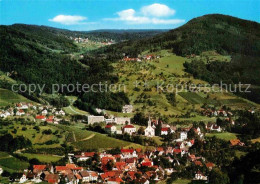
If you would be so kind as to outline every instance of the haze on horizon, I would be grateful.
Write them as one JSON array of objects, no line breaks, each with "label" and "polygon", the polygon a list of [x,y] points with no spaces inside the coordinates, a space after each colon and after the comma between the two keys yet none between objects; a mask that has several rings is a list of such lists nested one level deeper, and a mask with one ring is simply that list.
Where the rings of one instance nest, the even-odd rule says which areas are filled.
[{"label": "haze on horizon", "polygon": [[72,30],[83,31],[102,29],[172,29],[180,26],[186,23],[193,18],[207,14],[211,14],[215,13],[228,15],[252,21],[260,22],[260,17],[259,13],[260,5],[260,1],[256,0],[243,0],[231,1],[221,0],[217,1],[211,0],[189,0],[185,1],[181,0],[159,0],[155,1],[149,0],[140,1],[136,0],[124,0],[121,4],[116,0],[99,0],[95,1],[87,0],[68,1],[48,0],[44,1],[8,0],[0,0],[0,25],[9,25],[17,23],[27,24],[42,25]]}]

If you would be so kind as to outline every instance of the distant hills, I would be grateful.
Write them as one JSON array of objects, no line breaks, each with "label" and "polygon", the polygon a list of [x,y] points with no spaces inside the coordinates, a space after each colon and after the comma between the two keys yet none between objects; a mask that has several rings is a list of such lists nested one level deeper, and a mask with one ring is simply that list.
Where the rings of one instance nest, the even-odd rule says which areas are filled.
[{"label": "distant hills", "polygon": [[135,55],[145,50],[155,51],[163,49],[172,49],[173,52],[179,55],[183,55],[198,54],[204,51],[215,50],[221,54],[228,54],[230,55],[238,53],[243,55],[260,56],[260,25],[259,23],[241,19],[230,16],[217,14],[211,14],[189,20],[191,21],[180,27],[161,34],[156,35],[152,38],[148,38],[136,41],[131,41],[122,43],[108,49],[109,50],[120,49],[130,55]]}]

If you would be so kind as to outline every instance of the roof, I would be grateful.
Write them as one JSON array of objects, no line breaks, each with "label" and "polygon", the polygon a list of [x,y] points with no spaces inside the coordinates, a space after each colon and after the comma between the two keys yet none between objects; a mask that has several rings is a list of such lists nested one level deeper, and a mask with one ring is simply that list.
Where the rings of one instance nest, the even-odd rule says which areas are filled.
[{"label": "roof", "polygon": [[205,164],[207,168],[214,167],[215,166],[214,163],[210,162],[209,162]]},{"label": "roof", "polygon": [[197,165],[202,166],[202,165],[201,161],[195,161],[195,163],[194,161],[195,165]]},{"label": "roof", "polygon": [[240,140],[238,139],[234,139],[230,140],[231,145],[234,146],[239,144],[240,142]]},{"label": "roof", "polygon": [[161,128],[161,131],[168,131],[170,129],[167,127],[163,128]]},{"label": "roof", "polygon": [[89,175],[90,174],[86,171],[81,171],[80,174],[82,177],[88,177]]},{"label": "roof", "polygon": [[76,168],[76,165],[74,164],[66,164],[66,167],[70,169]]},{"label": "roof", "polygon": [[157,149],[155,150],[160,151],[164,151],[163,147],[157,147]]},{"label": "roof", "polygon": [[136,152],[140,153],[142,150],[142,148],[136,148]]},{"label": "roof", "polygon": [[142,166],[147,166],[148,167],[152,166],[152,162],[148,161],[150,162],[144,162],[143,161]]},{"label": "roof", "polygon": [[128,128],[136,128],[132,125],[125,125],[123,128],[123,129]]},{"label": "roof", "polygon": [[181,149],[175,149],[173,150],[175,154],[176,153],[178,153],[176,154],[181,153]]},{"label": "roof", "polygon": [[95,154],[95,152],[85,152],[81,155],[83,155],[87,157],[93,157]]},{"label": "roof", "polygon": [[121,149],[121,153],[133,153],[134,151],[134,149]]},{"label": "roof", "polygon": [[109,124],[108,124],[104,127],[106,128],[110,128],[114,126],[110,124]]},{"label": "roof", "polygon": [[48,174],[45,176],[45,180],[49,182],[50,183],[57,183],[59,179],[59,175],[55,174]]},{"label": "roof", "polygon": [[46,165],[33,165],[33,169],[38,170],[44,170],[46,167]]},{"label": "roof", "polygon": [[108,181],[113,181],[119,183],[124,182],[121,178],[117,177],[118,178],[109,178]]},{"label": "roof", "polygon": [[38,115],[37,114],[36,119],[44,119],[45,117],[46,116]]},{"label": "roof", "polygon": [[56,167],[56,171],[64,171],[70,169],[68,167],[64,166],[56,166],[55,169]]}]

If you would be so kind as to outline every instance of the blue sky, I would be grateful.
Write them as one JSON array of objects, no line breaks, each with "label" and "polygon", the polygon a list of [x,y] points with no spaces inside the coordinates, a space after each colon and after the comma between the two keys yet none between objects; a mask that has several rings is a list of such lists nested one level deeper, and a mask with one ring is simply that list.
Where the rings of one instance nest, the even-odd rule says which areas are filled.
[{"label": "blue sky", "polygon": [[116,29],[169,29],[178,27],[193,18],[207,14],[217,13],[230,15],[241,18],[260,22],[260,0],[0,0],[0,25],[10,25],[16,23],[43,25],[74,30]]}]

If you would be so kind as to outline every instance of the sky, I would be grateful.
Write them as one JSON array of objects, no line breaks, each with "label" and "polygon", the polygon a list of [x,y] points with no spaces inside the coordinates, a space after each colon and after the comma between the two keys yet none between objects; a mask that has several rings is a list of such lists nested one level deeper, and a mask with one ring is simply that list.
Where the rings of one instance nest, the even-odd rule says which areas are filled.
[{"label": "sky", "polygon": [[193,18],[207,14],[212,14],[214,13],[230,15],[244,19],[260,22],[260,0],[0,0],[0,25],[9,25],[17,23],[42,25],[73,30],[83,31],[101,29],[172,29],[180,26],[186,23]]}]

